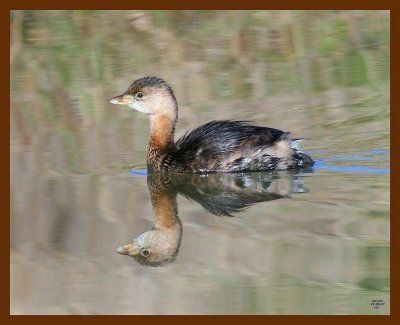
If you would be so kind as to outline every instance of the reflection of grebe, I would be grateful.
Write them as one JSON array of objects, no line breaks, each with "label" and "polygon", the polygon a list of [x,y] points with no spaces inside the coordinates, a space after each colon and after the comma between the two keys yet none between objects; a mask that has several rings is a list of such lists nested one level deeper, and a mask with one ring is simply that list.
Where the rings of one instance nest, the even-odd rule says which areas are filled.
[{"label": "reflection of grebe", "polygon": [[288,171],[283,171],[272,174],[268,173],[216,174],[201,175],[193,174],[179,174],[173,175],[162,173],[151,173],[147,179],[155,221],[154,226],[148,231],[140,235],[129,244],[116,249],[118,253],[132,256],[138,263],[149,266],[160,266],[173,262],[178,253],[182,236],[182,226],[178,216],[176,197],[178,193],[201,204],[205,209],[218,216],[229,216],[258,202],[263,202],[286,197],[293,193],[303,193],[308,191],[301,185],[301,178]]},{"label": "reflection of grebe", "polygon": [[148,184],[155,222],[154,226],[148,231],[140,235],[130,244],[117,248],[116,252],[123,254],[132,256],[135,260],[141,264],[149,266],[159,266],[167,264],[174,260],[178,252],[182,236],[182,227],[181,222],[178,216],[176,198],[176,192],[170,189],[167,182],[164,183],[157,179],[148,176]]},{"label": "reflection of grebe", "polygon": [[278,170],[301,167],[313,164],[313,160],[299,149],[299,140],[289,138],[289,133],[277,129],[250,125],[240,121],[230,121],[226,120],[209,122],[186,134],[175,143],[174,138],[175,126],[178,116],[178,105],[171,87],[163,79],[156,77],[144,77],[133,82],[125,93],[112,99],[110,103],[127,105],[141,112],[148,114],[150,118],[150,137],[147,149],[147,164],[149,170],[171,170],[181,172],[193,172],[197,173],[214,171],[221,172],[255,171]]}]

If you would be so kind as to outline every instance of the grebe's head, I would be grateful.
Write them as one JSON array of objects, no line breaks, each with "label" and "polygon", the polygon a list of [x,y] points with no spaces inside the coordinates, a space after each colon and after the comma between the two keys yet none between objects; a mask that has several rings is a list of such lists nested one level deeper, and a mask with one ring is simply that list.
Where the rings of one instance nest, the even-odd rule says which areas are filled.
[{"label": "grebe's head", "polygon": [[114,97],[109,103],[115,104],[126,105],[138,111],[151,115],[167,115],[177,119],[177,102],[172,89],[163,79],[153,76],[147,76],[134,81],[129,87],[126,92],[121,95]]}]

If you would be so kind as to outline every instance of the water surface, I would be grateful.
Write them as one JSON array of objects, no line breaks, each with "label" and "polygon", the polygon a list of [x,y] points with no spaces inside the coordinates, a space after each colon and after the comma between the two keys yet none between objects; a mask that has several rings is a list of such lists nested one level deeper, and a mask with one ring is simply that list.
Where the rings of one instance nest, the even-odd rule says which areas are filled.
[{"label": "water surface", "polygon": [[[390,272],[389,13],[382,11],[220,11],[183,11],[179,12],[139,11],[20,11],[11,13],[11,158],[11,265],[11,314],[388,314],[390,306]],[[303,149],[317,161],[312,170],[263,174],[167,176],[154,179],[146,173],[145,150],[149,127],[146,115],[109,104],[109,99],[121,93],[132,80],[147,74],[158,74],[173,86],[180,108],[177,135],[213,119],[235,118],[292,132],[293,137],[304,137]],[[181,238],[169,243],[174,247],[173,258],[160,267],[143,266],[130,257],[116,253],[115,249],[152,228],[155,222],[151,197],[155,184],[170,204],[176,200],[176,217],[181,223],[176,232]],[[374,300],[384,304],[374,309]]]}]

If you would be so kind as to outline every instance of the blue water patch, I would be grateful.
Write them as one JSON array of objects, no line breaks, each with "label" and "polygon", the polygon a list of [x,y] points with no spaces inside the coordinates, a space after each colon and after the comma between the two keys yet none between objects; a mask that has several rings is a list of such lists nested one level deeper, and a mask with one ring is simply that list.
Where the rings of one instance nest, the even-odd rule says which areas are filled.
[{"label": "blue water patch", "polygon": [[389,157],[390,155],[390,150],[388,149],[377,149],[373,150],[363,151],[360,153],[371,155],[376,155],[374,156],[381,155]]},{"label": "blue water patch", "polygon": [[130,169],[128,172],[128,174],[135,176],[147,176],[148,174],[147,170]]},{"label": "blue water patch", "polygon": [[359,166],[355,165],[345,166],[339,166],[331,164],[324,163],[320,161],[317,161],[313,167],[317,170],[318,169],[325,169],[334,172],[343,172],[358,173],[379,174],[390,174],[390,169],[385,169],[366,166]]},{"label": "blue water patch", "polygon": [[[382,168],[371,166],[366,166],[355,164],[354,163],[360,162],[364,161],[373,162],[380,165],[389,161],[390,157],[390,150],[375,149],[375,150],[362,151],[357,153],[353,153],[339,154],[333,155],[328,159],[320,159],[315,161],[315,165],[313,167],[318,170],[319,169],[325,169],[334,172],[347,172],[351,173],[384,174],[390,174],[390,168]],[[353,162],[353,164],[345,165],[340,165],[336,163],[342,163],[344,162]]]}]

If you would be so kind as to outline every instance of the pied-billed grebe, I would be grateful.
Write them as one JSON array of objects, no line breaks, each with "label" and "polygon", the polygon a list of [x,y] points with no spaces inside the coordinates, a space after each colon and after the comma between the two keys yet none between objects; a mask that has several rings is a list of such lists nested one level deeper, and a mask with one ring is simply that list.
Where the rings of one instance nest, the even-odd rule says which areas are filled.
[{"label": "pied-billed grebe", "polygon": [[229,172],[278,170],[308,166],[314,163],[311,157],[300,151],[299,146],[300,139],[291,139],[288,132],[284,132],[278,129],[249,125],[245,122],[228,120],[212,121],[203,125],[184,135],[174,143],[175,126],[178,116],[178,105],[172,89],[162,78],[149,76],[134,81],[125,93],[112,99],[110,103],[125,105],[149,115],[150,121],[150,137],[147,148],[147,164],[149,171],[170,170],[170,171],[200,173],[209,172]]}]

